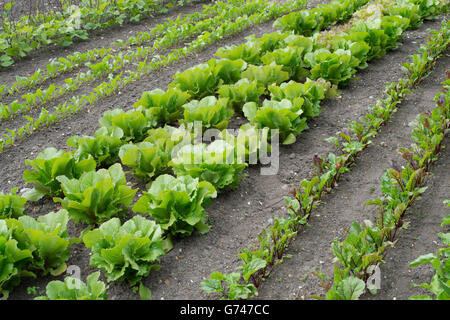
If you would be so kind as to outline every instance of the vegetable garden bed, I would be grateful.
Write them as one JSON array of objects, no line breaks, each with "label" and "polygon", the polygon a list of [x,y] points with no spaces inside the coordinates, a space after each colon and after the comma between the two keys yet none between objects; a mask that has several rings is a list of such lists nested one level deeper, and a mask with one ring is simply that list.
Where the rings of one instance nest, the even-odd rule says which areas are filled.
[{"label": "vegetable garden bed", "polygon": [[[307,119],[307,129],[300,133],[293,130],[281,137],[279,168],[275,175],[261,175],[262,165],[249,165],[243,172],[247,175],[236,181],[237,188],[229,189],[224,179],[213,186],[204,182],[201,187],[213,203],[205,208],[208,217],[192,228],[180,223],[175,227],[161,222],[163,238],[153,242],[154,263],[162,267],[141,278],[134,273],[119,277],[119,273],[106,277],[103,268],[99,279],[108,285],[108,299],[135,299],[148,296],[148,287],[153,299],[220,299],[220,294],[206,294],[202,284],[215,270],[226,275],[237,271],[242,262],[238,256],[244,248],[252,249],[262,228],[270,228],[276,217],[285,217],[286,207],[285,196],[293,197],[302,180],[311,178],[316,170],[318,155],[326,156],[329,152],[340,153],[326,139],[346,130],[349,122],[359,120],[378,99],[385,99],[385,85],[406,76],[401,64],[410,62],[409,56],[417,54],[420,46],[426,44],[432,31],[444,28],[449,13],[441,13],[434,19],[426,20],[415,28],[404,30],[397,48],[369,62],[367,67],[354,73],[357,79],[340,88],[339,93],[320,102],[321,113]],[[447,76],[445,71],[449,69],[450,53],[445,51],[427,76],[406,98],[350,168],[317,204],[309,222],[310,226],[302,229],[289,244],[286,253],[291,256],[275,267],[258,285],[257,296],[249,284],[255,283],[239,281],[253,292],[236,296],[263,299],[301,299],[324,298],[333,283],[333,255],[331,248],[333,239],[344,240],[354,222],[375,221],[378,209],[364,205],[368,200],[381,197],[381,177],[385,170],[407,164],[396,151],[411,144],[411,130],[408,125],[417,115],[436,107],[435,98]],[[144,72],[140,77],[120,85],[115,91],[87,104],[78,111],[14,141],[0,153],[0,190],[7,194],[16,186],[21,196],[34,186],[24,182],[23,172],[31,167],[24,162],[32,160],[45,149],[51,147],[71,152],[65,141],[73,136],[94,135],[105,112],[118,108],[131,112],[138,104],[143,92],[159,88],[166,90],[177,74],[216,57],[218,49],[245,43],[248,36],[258,39],[279,29],[273,27],[274,17],[281,15],[276,13],[263,19],[255,8],[256,22],[241,30],[220,34],[206,45],[199,41],[197,49],[154,71]],[[442,232],[441,219],[449,213],[442,201],[450,198],[450,163],[447,136],[439,157],[425,181],[429,187],[409,209],[406,218],[409,228],[398,233],[398,244],[388,250],[380,271],[381,286],[375,297],[366,292],[360,299],[405,299],[425,292],[411,287],[410,283],[430,282],[432,271],[430,267],[410,268],[408,264],[421,255],[435,251],[443,246],[437,233]],[[83,280],[98,269],[89,265],[95,249],[90,249],[101,236],[94,229],[107,220],[112,225],[119,221],[111,220],[118,213],[110,211],[111,216],[80,215],[82,223],[76,223],[73,214],[68,222],[68,236],[82,238],[78,243],[72,244],[66,266]],[[144,169],[143,163],[132,175],[133,161],[129,160],[123,189],[135,189],[137,194],[128,193],[126,215],[120,218],[121,224],[147,210],[143,193],[148,192],[156,196],[160,183],[158,176],[172,171]],[[14,83],[16,75],[30,76],[39,68],[44,68],[49,58],[60,56],[61,50],[39,52],[13,66],[0,71],[0,84],[9,87]],[[43,295],[46,285],[52,280],[64,280],[65,268],[49,268],[57,277],[38,274],[37,279],[23,277],[20,284],[9,293],[9,299],[28,299]],[[35,218],[68,206],[69,181],[61,177],[64,191],[26,204],[25,214]],[[113,54],[137,47],[131,44],[126,50],[110,44],[119,37],[125,41],[133,27],[127,25],[122,29],[106,31],[100,43],[96,37],[85,43],[75,43],[66,53],[103,47],[113,49]],[[4,94],[3,103],[10,103],[21,95],[52,84],[59,84],[87,69],[81,66],[44,81],[32,89],[20,89],[20,93]],[[243,113],[237,112],[225,122],[228,128],[235,129],[255,118],[249,115],[254,106],[246,106]],[[118,71],[86,83],[69,95],[89,95],[95,87],[117,75]],[[53,112],[52,107],[68,101],[68,96],[62,96],[40,106],[34,106],[28,114],[36,120],[43,107]],[[0,130],[17,129],[26,122],[20,115],[0,121]],[[165,55],[198,38],[193,34],[150,56]],[[202,4],[184,7],[160,18],[172,19],[180,12],[185,16],[201,10]],[[205,90],[195,93],[181,86],[177,87],[199,100],[209,94]],[[140,30],[147,30],[155,25],[153,21],[144,21],[135,26]],[[187,121],[186,111],[173,117],[173,125],[179,126],[183,118]],[[116,156],[122,158],[110,163],[125,163],[125,148]],[[178,164],[177,174],[195,174]],[[310,8],[329,1],[309,1],[306,6]],[[126,143],[139,142],[136,130]],[[333,30],[343,27],[342,23],[320,28]],[[89,171],[97,164],[83,163],[83,170]],[[137,72],[137,66],[132,63],[123,70]],[[191,197],[190,201],[199,205],[205,200]],[[208,107],[220,105],[217,101],[208,100]],[[113,135],[103,119],[102,125],[109,135]],[[154,190],[145,184],[156,179]],[[167,227],[171,235],[170,244],[165,237]],[[222,129],[223,123],[208,122]],[[91,223],[90,232],[85,230],[87,222]],[[139,198],[142,203],[131,210]],[[252,79],[247,70],[241,73]],[[232,17],[229,26],[238,18]],[[114,175],[119,175],[115,164]],[[264,98],[271,99],[269,91]]]}]

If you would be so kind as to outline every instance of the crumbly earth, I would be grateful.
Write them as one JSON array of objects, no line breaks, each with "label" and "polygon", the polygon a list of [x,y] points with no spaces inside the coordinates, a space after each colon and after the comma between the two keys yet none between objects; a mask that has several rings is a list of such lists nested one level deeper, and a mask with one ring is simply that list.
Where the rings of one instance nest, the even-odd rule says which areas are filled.
[{"label": "crumbly earth", "polygon": [[[259,233],[271,217],[283,214],[284,196],[303,179],[310,177],[313,170],[312,159],[315,154],[325,155],[336,150],[325,139],[346,127],[349,121],[358,119],[376,99],[381,98],[387,82],[396,80],[404,75],[401,66],[427,39],[429,29],[437,30],[440,26],[440,20],[426,22],[416,30],[406,32],[399,48],[376,61],[371,62],[368,68],[357,73],[358,79],[342,90],[342,95],[323,102],[323,113],[309,123],[309,129],[302,133],[294,144],[281,147],[278,174],[268,176],[261,175],[261,166],[252,166],[245,171],[247,175],[241,182],[239,188],[220,194],[207,209],[211,231],[204,235],[196,234],[188,238],[175,240],[173,249],[161,259],[161,271],[151,273],[143,283],[151,288],[154,299],[214,299],[218,296],[204,294],[199,285],[212,271],[233,272],[239,264],[237,256],[242,248],[251,246]],[[380,195],[379,187],[383,171],[391,166],[391,160],[402,162],[396,150],[411,143],[408,124],[419,113],[433,108],[433,99],[449,65],[449,52],[440,59],[433,72],[407,100],[362,155],[350,173],[346,174],[338,186],[313,213],[310,226],[302,231],[293,242],[289,251],[292,257],[276,267],[271,277],[260,286],[258,299],[306,299],[323,295],[322,281],[312,273],[316,269],[331,278],[333,267],[330,246],[334,238],[344,239],[346,231],[354,220],[375,219],[376,209],[363,205],[366,201]],[[270,22],[249,29],[232,38],[223,40],[197,54],[132,83],[116,95],[104,99],[69,118],[36,133],[0,154],[0,189],[7,192],[13,187],[26,188],[21,176],[26,167],[23,159],[32,159],[46,147],[65,148],[65,139],[76,134],[92,135],[98,127],[98,121],[104,111],[119,107],[129,110],[144,91],[156,88],[166,88],[175,73],[212,58],[218,47],[245,42],[245,36],[253,34],[259,36],[275,30]],[[418,289],[411,289],[408,283],[428,281],[432,272],[426,268],[409,269],[407,264],[420,254],[436,251],[440,220],[445,213],[442,200],[450,197],[450,161],[448,150],[444,150],[428,181],[429,189],[409,211],[411,222],[410,228],[402,233],[397,247],[391,249],[381,270],[383,278],[377,299],[402,299],[418,293]],[[14,79],[14,75],[30,73],[47,60],[64,52],[39,53],[11,70],[0,72],[1,83],[7,83]],[[96,270],[89,266],[90,251],[81,244],[73,245],[69,265],[79,266],[82,279]],[[10,299],[29,299],[33,297],[27,293],[27,287],[33,286],[42,291],[51,278],[34,280],[26,279],[10,294]],[[119,282],[109,284],[109,299],[139,299],[127,284]],[[35,217],[57,209],[52,200],[46,199],[30,205],[26,212]],[[99,46],[98,38],[84,43],[79,43],[67,50],[80,51]],[[78,236],[87,225],[70,223],[69,230],[71,236]],[[131,185],[144,191],[145,186],[128,175]],[[115,38],[107,33],[102,45],[108,46]],[[236,127],[242,120],[236,116],[231,123]],[[311,6],[328,1],[314,1]],[[194,5],[191,10],[199,10],[200,6]]]}]

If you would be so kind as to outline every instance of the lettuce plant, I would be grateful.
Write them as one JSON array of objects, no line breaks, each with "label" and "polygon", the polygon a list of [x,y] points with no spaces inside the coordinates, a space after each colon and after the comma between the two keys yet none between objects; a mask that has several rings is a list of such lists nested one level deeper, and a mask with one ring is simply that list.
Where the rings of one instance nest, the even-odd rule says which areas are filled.
[{"label": "lettuce plant", "polygon": [[229,144],[223,140],[216,140],[209,145],[203,144],[187,145],[180,149],[177,155],[168,165],[173,168],[174,172],[178,177],[188,175],[201,181],[209,181],[218,191],[223,189],[237,187],[240,180],[244,177],[240,174],[248,165],[244,163],[239,163],[234,145]]},{"label": "lettuce plant", "polygon": [[101,169],[97,171],[92,171],[84,173],[79,179],[70,179],[64,176],[61,176],[57,178],[60,183],[66,198],[54,198],[54,201],[61,203],[63,208],[67,210],[71,218],[76,222],[80,221],[92,224],[97,224],[105,220],[117,215],[126,213],[130,205],[137,190],[133,190],[126,185],[126,180],[125,175],[120,164],[114,164],[108,169]]},{"label": "lettuce plant", "polygon": [[24,215],[25,207],[27,200],[26,198],[16,195],[18,188],[13,188],[9,194],[4,194],[0,191],[0,219],[13,218],[17,218]]},{"label": "lettuce plant", "polygon": [[214,127],[220,130],[225,128],[228,126],[228,122],[231,118],[234,113],[233,109],[229,107],[229,102],[227,98],[220,98],[218,99],[214,96],[207,96],[200,100],[193,100],[183,106],[184,108],[184,122],[191,123],[197,121],[201,122],[204,128],[209,128]]},{"label": "lettuce plant", "polygon": [[290,100],[295,105],[300,105],[303,111],[302,115],[308,118],[312,118],[318,116],[320,113],[320,102],[325,99],[329,86],[322,82],[308,80],[303,83],[299,83],[292,81],[282,83],[280,86],[272,85],[268,88],[271,94],[271,99],[273,100],[280,101],[284,99]]},{"label": "lettuce plant", "polygon": [[242,112],[242,107],[245,103],[250,102],[259,102],[261,95],[263,95],[266,89],[256,81],[250,81],[245,78],[240,80],[236,83],[231,85],[222,85],[218,91],[219,97],[224,98],[228,98],[230,104],[236,112]]},{"label": "lettuce plant", "polygon": [[103,281],[99,281],[100,272],[94,272],[86,278],[86,283],[76,278],[70,277],[65,277],[63,281],[52,281],[47,284],[46,291],[46,296],[37,297],[33,300],[107,300],[107,287]]},{"label": "lettuce plant", "polygon": [[334,0],[329,3],[320,5],[310,10],[304,10],[288,14],[276,20],[273,26],[276,27],[282,28],[283,31],[292,31],[297,34],[302,34],[308,36],[310,36],[316,32],[322,30],[335,23],[346,20],[351,17],[356,10],[368,2],[368,0]]},{"label": "lettuce plant", "polygon": [[72,156],[78,161],[89,159],[91,156],[96,161],[97,167],[107,167],[118,161],[119,156],[118,156],[120,147],[123,145],[123,141],[116,137],[108,135],[100,135],[95,137],[87,136],[73,136],[66,141],[67,146],[75,148],[76,150]]},{"label": "lettuce plant", "polygon": [[385,34],[389,36],[390,39],[387,43],[387,50],[391,50],[395,49],[400,45],[399,41],[402,37],[403,31],[407,29],[409,25],[409,19],[398,16],[384,16],[379,20],[377,25],[379,29],[383,30]]},{"label": "lettuce plant", "polygon": [[247,63],[242,60],[214,59],[210,59],[207,63],[214,71],[215,76],[221,80],[223,84],[232,84],[236,82],[241,79],[241,72],[247,68]]},{"label": "lettuce plant", "polygon": [[170,154],[167,154],[156,145],[150,142],[144,141],[136,144],[127,144],[121,147],[119,154],[122,164],[133,169],[133,174],[138,178],[142,180],[148,180],[157,175],[168,170],[167,165]]},{"label": "lettuce plant", "polygon": [[314,79],[322,78],[336,85],[344,85],[348,83],[355,72],[356,74],[356,68],[359,64],[359,60],[353,58],[350,50],[339,49],[333,52],[333,53],[326,49],[319,49],[305,55],[305,59],[312,69],[311,70],[311,78]]},{"label": "lettuce plant", "polygon": [[357,68],[362,69],[366,68],[368,66],[367,61],[367,57],[370,50],[370,46],[363,41],[355,41],[349,40],[342,36],[335,36],[330,42],[330,46],[332,51],[336,51],[340,49],[345,50],[349,50],[351,54],[351,58],[356,61],[353,63]]},{"label": "lettuce plant", "polygon": [[266,65],[274,64],[284,66],[283,70],[289,72],[289,78],[295,80],[301,80],[309,74],[309,70],[306,69],[307,65],[303,60],[304,52],[304,47],[288,46],[289,47],[277,49],[271,52],[266,53],[265,55],[261,57],[262,62]]},{"label": "lettuce plant", "polygon": [[146,131],[157,126],[157,118],[154,118],[150,110],[141,107],[133,110],[127,111],[120,109],[114,109],[105,112],[103,116],[99,121],[101,128],[94,134],[97,136],[107,135],[112,136],[127,142],[129,141],[138,142],[142,141],[146,136]]},{"label": "lettuce plant", "polygon": [[206,63],[195,66],[175,75],[174,80],[169,86],[169,89],[177,88],[187,93],[196,99],[200,99],[206,96],[213,95],[219,86],[223,84],[228,84],[233,83],[239,80],[241,71],[245,70],[247,64],[242,60],[220,60],[212,59]]},{"label": "lettuce plant", "polygon": [[169,170],[168,164],[171,159],[175,146],[185,141],[192,141],[192,133],[189,131],[182,128],[177,128],[169,126],[163,128],[151,129],[147,132],[148,136],[143,142],[135,144],[128,144],[121,147],[119,154],[120,158],[123,164],[133,169],[133,174],[138,178],[145,181]]},{"label": "lettuce plant", "polygon": [[434,19],[438,17],[441,12],[441,7],[449,4],[438,0],[412,0],[415,4],[419,5],[420,13],[421,17],[425,18],[426,19]]},{"label": "lettuce plant", "polygon": [[245,104],[243,108],[244,114],[251,124],[255,124],[260,128],[279,129],[279,137],[283,144],[289,144],[294,143],[296,139],[295,137],[307,128],[306,118],[301,116],[303,112],[302,108],[303,100],[296,100],[295,104],[287,99],[282,99],[281,101],[265,100],[260,108],[256,103],[252,102]]},{"label": "lettuce plant", "polygon": [[260,54],[261,49],[259,45],[254,45],[242,44],[237,46],[235,45],[223,47],[219,48],[216,52],[215,55],[221,58],[225,59],[236,60],[240,59],[250,64],[257,65],[261,63]]},{"label": "lettuce plant", "polygon": [[149,142],[153,144],[158,146],[167,156],[170,159],[175,146],[177,146],[181,143],[187,143],[184,141],[192,141],[194,134],[192,128],[187,128],[183,125],[177,128],[178,127],[167,126],[167,125],[162,128],[151,129],[147,132],[148,136],[144,141]]},{"label": "lettuce plant", "polygon": [[141,216],[135,216],[121,225],[119,218],[113,218],[101,224],[99,228],[93,230],[86,233],[82,239],[87,248],[91,249],[92,255],[90,261],[91,267],[97,268],[104,272],[108,281],[122,281],[126,280],[132,286],[136,285],[153,270],[159,270],[160,266],[154,263],[165,253],[163,249],[162,229],[158,224]]},{"label": "lettuce plant", "polygon": [[289,36],[284,39],[285,46],[290,47],[295,47],[302,50],[301,53],[303,58],[306,53],[314,51],[319,44],[320,43],[317,43],[312,40],[313,38],[306,37],[301,35],[290,34]]},{"label": "lettuce plant", "polygon": [[283,70],[283,66],[272,64],[271,65],[257,66],[253,65],[249,65],[247,69],[242,72],[242,78],[246,78],[251,81],[257,81],[261,86],[266,87],[271,84],[276,83],[274,84],[279,84],[289,79],[289,73]]},{"label": "lettuce plant", "polygon": [[167,230],[171,235],[182,236],[189,236],[196,230],[202,233],[208,232],[210,228],[206,223],[206,212],[204,207],[211,204],[211,199],[216,197],[217,193],[213,185],[206,181],[199,182],[199,179],[188,176],[181,176],[177,178],[169,175],[161,175],[152,182],[149,189],[136,203],[132,211],[151,215],[161,226],[162,230]]},{"label": "lettuce plant", "polygon": [[422,24],[422,19],[419,5],[409,0],[399,0],[391,4],[386,8],[385,8],[384,12],[391,16],[400,16],[409,19],[410,28],[416,28]]},{"label": "lettuce plant", "polygon": [[2,219],[0,221],[0,293],[2,299],[7,299],[10,291],[20,283],[20,279],[24,272],[25,267],[32,259],[32,254],[30,249],[26,247],[22,248],[18,246],[18,241],[12,237],[12,230],[16,226],[8,226],[7,221]]},{"label": "lettuce plant", "polygon": [[280,32],[275,30],[274,32],[265,34],[261,37],[257,39],[255,35],[253,35],[246,37],[247,43],[246,41],[247,46],[254,46],[258,47],[260,51],[260,55],[263,56],[266,52],[270,52],[285,46],[284,40],[289,36],[289,33]]},{"label": "lettuce plant", "polygon": [[74,157],[73,152],[67,152],[53,148],[46,148],[33,160],[26,159],[24,162],[35,170],[24,170],[23,179],[28,183],[32,183],[34,188],[24,193],[23,196],[30,201],[37,201],[46,195],[53,196],[58,196],[62,195],[62,192],[60,183],[56,178],[60,176],[64,176],[70,179],[73,178],[78,178],[85,172],[95,170],[96,166],[96,163],[94,159],[90,158],[78,161]]},{"label": "lettuce plant", "polygon": [[150,109],[151,113],[158,123],[160,125],[173,123],[177,121],[181,118],[183,111],[182,106],[187,103],[190,96],[190,94],[175,88],[167,90],[166,92],[160,89],[155,89],[151,91],[147,91],[143,92],[141,99],[134,104],[135,108],[142,107],[146,109]]},{"label": "lettuce plant", "polygon": [[353,41],[364,41],[369,45],[370,49],[367,54],[367,61],[380,58],[386,54],[386,51],[389,46],[388,42],[390,41],[389,36],[381,29],[374,29],[369,27],[368,23],[360,20],[355,23],[349,33],[344,37],[347,39]]}]

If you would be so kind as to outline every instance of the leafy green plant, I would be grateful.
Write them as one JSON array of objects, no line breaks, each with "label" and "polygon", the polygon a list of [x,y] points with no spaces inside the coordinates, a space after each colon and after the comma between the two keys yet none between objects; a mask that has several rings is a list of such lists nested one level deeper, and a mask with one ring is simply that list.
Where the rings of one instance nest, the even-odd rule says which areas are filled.
[{"label": "leafy green plant", "polygon": [[221,130],[227,127],[229,121],[234,113],[232,108],[230,108],[228,98],[220,98],[218,99],[214,96],[207,96],[200,100],[193,100],[183,106],[184,110],[184,122],[191,123],[197,121],[201,122],[204,128],[209,128],[214,127]]},{"label": "leafy green plant", "polygon": [[363,41],[369,45],[370,49],[367,55],[367,61],[370,61],[374,59],[380,58],[385,55],[387,50],[390,45],[389,43],[390,39],[388,35],[381,29],[370,28],[367,22],[360,20],[355,23],[348,34],[344,36],[347,39],[354,41]]},{"label": "leafy green plant", "polygon": [[119,154],[122,164],[133,169],[133,174],[138,178],[145,181],[164,172],[168,171],[167,165],[169,161],[170,154],[165,153],[159,146],[149,142],[144,141],[136,144],[127,144],[121,147]]},{"label": "leafy green plant", "polygon": [[260,47],[257,45],[242,44],[237,46],[235,45],[227,46],[219,48],[216,52],[215,55],[221,58],[225,59],[236,60],[241,59],[247,63],[257,65],[261,63],[260,54]]},{"label": "leafy green plant", "polygon": [[105,222],[98,228],[84,234],[83,241],[87,248],[91,249],[92,255],[90,261],[91,266],[99,269],[104,272],[108,281],[126,281],[133,287],[140,283],[142,288],[142,279],[150,274],[152,270],[156,271],[160,269],[159,265],[155,264],[164,253],[163,247],[162,230],[160,226],[153,221],[144,218],[140,216],[135,216],[121,225],[119,218],[113,218]]},{"label": "leafy green plant", "polygon": [[107,287],[104,282],[98,280],[101,272],[94,272],[86,278],[86,283],[76,278],[70,277],[65,277],[63,281],[52,281],[47,284],[46,291],[46,296],[35,297],[34,300],[107,300]]},{"label": "leafy green plant", "polygon": [[241,126],[238,132],[238,136],[236,137],[226,129],[219,134],[219,137],[231,145],[235,147],[236,163],[243,163],[256,164],[262,152],[271,152],[271,146],[269,143],[269,129],[267,128],[260,129],[255,125],[248,123]]},{"label": "leafy green plant", "polygon": [[24,215],[25,207],[27,200],[26,198],[16,195],[18,188],[13,188],[9,194],[4,194],[0,191],[0,219],[13,218],[17,218]]},{"label": "leafy green plant", "polygon": [[294,103],[287,99],[282,99],[281,101],[265,100],[260,108],[256,103],[252,102],[246,103],[243,108],[244,115],[251,123],[256,125],[260,128],[279,129],[279,137],[283,144],[290,144],[295,142],[297,134],[298,135],[307,128],[306,118],[301,116],[303,112],[302,107],[304,99],[300,98],[294,102]]},{"label": "leafy green plant", "polygon": [[30,201],[37,201],[46,195],[53,196],[60,196],[62,193],[60,182],[56,179],[60,176],[64,176],[70,179],[73,178],[78,178],[85,172],[95,170],[96,164],[95,159],[89,158],[78,161],[75,159],[73,153],[55,149],[56,148],[46,148],[33,160],[26,159],[24,162],[35,170],[24,170],[23,179],[28,183],[32,183],[34,188],[24,193],[23,196]]},{"label": "leafy green plant", "polygon": [[350,81],[353,74],[356,73],[356,68],[359,64],[359,59],[354,59],[350,50],[344,50],[340,49],[332,52],[326,49],[319,49],[305,55],[305,60],[311,68],[311,78],[315,80],[316,79],[322,78],[336,85],[346,85]]},{"label": "leafy green plant", "polygon": [[302,34],[309,36],[320,30],[322,30],[331,25],[337,22],[347,20],[352,14],[352,13],[368,2],[368,0],[334,0],[329,3],[320,5],[310,10],[304,10],[288,14],[276,20],[272,26],[282,28],[283,31],[293,31],[297,34]]},{"label": "leafy green plant", "polygon": [[[420,287],[425,289],[431,294],[427,294],[416,296],[412,296],[408,299],[413,300],[450,300],[450,233],[438,233],[438,235],[446,246],[439,249],[436,254],[429,253],[420,256],[409,264],[410,267],[417,267],[417,266],[430,264],[435,271],[435,272],[429,284],[425,283],[419,284],[412,284],[413,287]],[[441,227],[449,224],[449,215],[442,219]],[[450,208],[450,201],[447,200],[443,202]]]},{"label": "leafy green plant", "polygon": [[188,175],[201,181],[208,181],[219,191],[224,189],[237,187],[240,181],[243,177],[242,172],[248,165],[244,163],[238,163],[237,152],[234,146],[229,144],[223,140],[216,140],[208,145],[204,144],[186,145],[179,150],[176,157],[170,161],[169,166],[172,167],[174,172],[178,177]]},{"label": "leafy green plant", "polygon": [[133,211],[145,214],[150,214],[161,226],[162,230],[167,230],[170,234],[178,236],[190,236],[194,230],[204,233],[208,232],[210,228],[206,223],[206,212],[204,207],[210,204],[212,198],[216,197],[217,193],[213,185],[206,181],[199,182],[199,179],[188,176],[181,176],[177,178],[169,175],[161,175],[152,182],[149,189],[134,205]]},{"label": "leafy green plant", "polygon": [[280,86],[272,85],[268,88],[271,94],[272,100],[280,101],[284,99],[290,100],[295,105],[300,105],[303,111],[303,115],[309,119],[318,116],[320,113],[320,102],[325,99],[327,92],[327,85],[320,82],[308,79],[303,83],[299,83],[292,81],[282,83]]},{"label": "leafy green plant", "polygon": [[409,19],[410,27],[415,28],[422,24],[422,16],[419,5],[411,1],[407,0],[399,0],[401,1],[396,1],[388,6],[385,10],[385,12],[392,16],[396,16],[397,15]]},{"label": "leafy green plant", "polygon": [[61,176],[56,179],[61,183],[65,198],[54,198],[54,201],[61,203],[62,207],[68,211],[71,218],[76,222],[80,221],[92,224],[98,224],[105,220],[117,215],[126,213],[131,204],[136,191],[127,186],[125,175],[120,164],[115,164],[107,169],[101,169],[97,171],[92,171],[84,173],[79,179],[70,179],[65,176]]},{"label": "leafy green plant", "polygon": [[289,35],[289,33],[285,33],[277,31],[265,34],[261,38],[256,38],[254,34],[246,38],[247,42],[246,44],[251,47],[255,46],[255,47],[259,48],[260,56],[263,56],[266,52],[270,52],[280,48],[285,45],[284,41]]},{"label": "leafy green plant", "polygon": [[169,86],[169,89],[177,88],[187,93],[197,100],[213,94],[216,92],[217,88],[223,84],[230,84],[239,80],[241,71],[245,70],[247,64],[242,60],[220,60],[212,59],[206,63],[195,66],[175,75],[174,80]]},{"label": "leafy green plant", "polygon": [[262,62],[266,65],[274,64],[283,66],[283,69],[289,73],[289,79],[300,81],[304,79],[310,72],[305,68],[309,66],[303,61],[305,47],[289,46],[288,47],[277,49],[271,52],[267,52],[264,56],[261,57]]},{"label": "leafy green plant", "polygon": [[399,45],[398,41],[401,39],[403,31],[409,27],[410,20],[408,18],[404,18],[399,16],[384,16],[378,21],[379,25],[377,25],[377,29],[382,29],[387,36],[388,34],[389,38],[388,45],[386,49],[389,50],[396,49]]}]

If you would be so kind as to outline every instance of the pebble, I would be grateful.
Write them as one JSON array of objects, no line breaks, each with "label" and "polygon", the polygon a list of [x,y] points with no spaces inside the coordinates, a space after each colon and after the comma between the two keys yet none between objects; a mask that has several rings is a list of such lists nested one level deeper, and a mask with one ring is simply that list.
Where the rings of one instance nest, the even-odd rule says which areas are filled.
[{"label": "pebble", "polygon": [[289,156],[290,159],[294,159],[296,155],[295,153],[291,153]]}]

